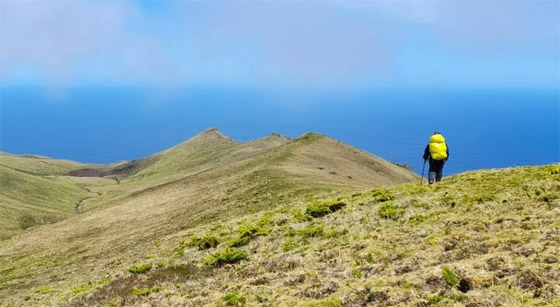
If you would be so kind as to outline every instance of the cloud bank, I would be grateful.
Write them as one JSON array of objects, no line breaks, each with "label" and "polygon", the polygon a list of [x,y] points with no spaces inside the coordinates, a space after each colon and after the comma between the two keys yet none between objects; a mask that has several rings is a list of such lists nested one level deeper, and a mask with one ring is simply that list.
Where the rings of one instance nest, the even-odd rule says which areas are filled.
[{"label": "cloud bank", "polygon": [[549,87],[558,86],[560,59],[559,17],[560,1],[304,1],[220,1],[202,2],[172,1],[164,2],[142,1],[25,1],[5,0],[0,3],[0,80],[2,86],[18,85],[73,86],[115,86],[134,85],[156,87],[217,86],[270,87],[352,87],[366,88],[378,86],[403,87],[491,87],[502,86]]}]

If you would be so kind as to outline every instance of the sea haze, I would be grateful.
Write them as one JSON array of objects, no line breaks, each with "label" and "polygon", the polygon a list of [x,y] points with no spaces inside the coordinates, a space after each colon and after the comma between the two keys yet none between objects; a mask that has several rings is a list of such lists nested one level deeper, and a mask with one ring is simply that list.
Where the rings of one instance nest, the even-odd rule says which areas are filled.
[{"label": "sea haze", "polygon": [[449,174],[478,169],[543,164],[560,161],[560,111],[558,89],[428,90],[399,90],[395,89],[334,91],[204,88],[177,90],[150,90],[138,88],[83,88],[60,90],[18,87],[1,89],[0,150],[20,154],[29,153],[93,163],[108,163],[139,158],[163,150],[183,141],[209,127],[215,127],[237,141],[247,141],[275,131],[293,138],[310,131],[322,133],[368,151],[393,162],[410,164],[418,174],[422,171],[422,153],[429,137],[434,130],[440,130],[447,140],[452,154],[444,172]]}]

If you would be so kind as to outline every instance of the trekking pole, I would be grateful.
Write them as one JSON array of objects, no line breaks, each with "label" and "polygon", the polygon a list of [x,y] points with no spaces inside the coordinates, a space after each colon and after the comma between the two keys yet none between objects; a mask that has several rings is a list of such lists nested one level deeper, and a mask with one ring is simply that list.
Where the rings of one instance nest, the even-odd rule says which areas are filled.
[{"label": "trekking pole", "polygon": [[423,177],[425,169],[426,160],[424,160],[423,168],[422,171],[422,175],[421,182],[420,186],[422,186],[423,181]]}]

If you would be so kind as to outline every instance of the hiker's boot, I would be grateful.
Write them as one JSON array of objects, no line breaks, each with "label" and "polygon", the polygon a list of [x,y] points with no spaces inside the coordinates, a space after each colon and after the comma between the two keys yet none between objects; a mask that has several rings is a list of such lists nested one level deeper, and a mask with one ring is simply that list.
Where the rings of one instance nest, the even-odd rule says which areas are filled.
[{"label": "hiker's boot", "polygon": [[437,172],[436,175],[436,179],[435,177],[436,182],[440,182],[442,179],[442,172]]},{"label": "hiker's boot", "polygon": [[436,178],[436,172],[429,172],[429,175],[428,180],[429,184],[433,184]]}]

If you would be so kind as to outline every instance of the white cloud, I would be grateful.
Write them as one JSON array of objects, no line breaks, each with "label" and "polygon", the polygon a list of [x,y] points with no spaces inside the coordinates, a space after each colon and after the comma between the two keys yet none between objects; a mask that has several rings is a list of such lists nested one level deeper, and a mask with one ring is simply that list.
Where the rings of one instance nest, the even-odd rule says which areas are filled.
[{"label": "white cloud", "polygon": [[[361,87],[379,84],[426,83],[428,74],[435,85],[473,81],[490,84],[497,78],[497,84],[507,84],[509,78],[516,78],[517,83],[524,81],[525,62],[535,62],[530,80],[538,80],[539,65],[558,64],[559,24],[558,1],[307,1],[295,2],[273,1],[268,2],[242,1],[195,2],[177,1],[163,2],[157,7],[139,5],[134,1],[102,1],[84,0],[62,1],[31,1],[1,0],[0,5],[0,78],[2,85],[27,81],[34,84],[75,85],[149,85],[161,87],[178,87],[188,85],[207,85]],[[459,76],[466,67],[474,67],[489,62],[493,70],[470,70],[464,77]],[[547,70],[545,78],[554,79],[554,71]]]},{"label": "white cloud", "polygon": [[3,0],[0,5],[0,40],[1,44],[0,61],[2,83],[9,82],[12,78],[27,79],[26,75],[21,73],[23,66],[34,72],[34,79],[39,79],[48,84],[70,84],[76,79],[85,79],[90,82],[120,81],[125,83],[145,78],[149,81],[168,74],[161,72],[162,67],[169,66],[166,62],[165,53],[157,36],[149,32],[137,33],[129,22],[135,19],[142,19],[141,12],[132,1],[87,1],[83,0],[65,1],[25,1]]}]

